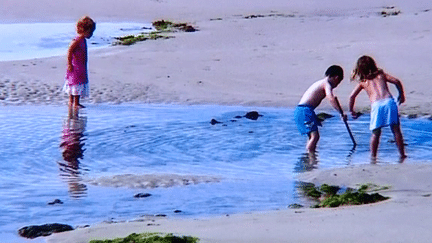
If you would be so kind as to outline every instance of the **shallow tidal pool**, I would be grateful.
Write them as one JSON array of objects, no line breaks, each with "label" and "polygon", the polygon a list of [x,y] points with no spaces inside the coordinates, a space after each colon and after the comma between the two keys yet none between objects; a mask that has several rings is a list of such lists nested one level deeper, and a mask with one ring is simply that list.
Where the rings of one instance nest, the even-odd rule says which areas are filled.
[{"label": "shallow tidal pool", "polygon": [[[113,220],[129,220],[144,215],[164,214],[170,217],[195,217],[287,208],[289,204],[303,202],[295,178],[296,174],[309,170],[342,167],[351,165],[372,163],[369,157],[369,118],[367,114],[349,123],[358,144],[354,151],[344,124],[337,116],[324,121],[316,160],[312,160],[303,154],[306,137],[300,136],[293,121],[293,110],[284,108],[243,107],[237,106],[208,106],[148,105],[129,104],[125,105],[91,105],[77,113],[71,112],[64,106],[0,106],[0,130],[3,140],[0,146],[0,190],[0,239],[17,239],[17,230],[24,226],[49,223],[65,223],[74,226]],[[432,122],[426,119],[401,119],[408,157],[403,163],[432,163]],[[389,128],[384,128],[379,150],[378,165],[399,163],[398,153]],[[258,111],[262,116],[255,121],[243,117],[248,111]],[[135,183],[126,183],[132,175],[144,179]],[[138,193],[150,195],[146,197],[135,197]],[[221,122],[212,125],[211,119]],[[57,198],[62,203],[54,203]]]}]

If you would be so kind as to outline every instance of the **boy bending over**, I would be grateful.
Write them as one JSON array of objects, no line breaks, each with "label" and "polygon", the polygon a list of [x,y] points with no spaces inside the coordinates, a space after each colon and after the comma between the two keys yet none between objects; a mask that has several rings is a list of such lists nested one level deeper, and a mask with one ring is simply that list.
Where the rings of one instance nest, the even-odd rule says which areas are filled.
[{"label": "boy bending over", "polygon": [[[337,87],[344,78],[343,70],[340,66],[334,65],[329,67],[325,73],[326,77],[325,78],[314,83],[306,90],[294,112],[294,116],[297,127],[300,133],[308,135],[308,140],[306,146],[307,153],[314,153],[320,136],[318,130],[318,126],[322,126],[317,116],[314,111],[316,107],[320,104],[323,99],[327,97],[331,104],[340,114],[344,114],[342,110],[341,111],[333,93],[333,89]],[[342,115],[342,119],[346,122],[347,116]]]}]

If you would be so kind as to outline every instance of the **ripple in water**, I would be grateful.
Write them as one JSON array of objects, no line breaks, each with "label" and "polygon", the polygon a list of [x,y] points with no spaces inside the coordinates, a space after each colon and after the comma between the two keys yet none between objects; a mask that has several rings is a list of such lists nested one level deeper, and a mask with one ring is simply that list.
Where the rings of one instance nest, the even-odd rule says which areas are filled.
[{"label": "ripple in water", "polygon": [[[287,109],[252,107],[146,105],[90,106],[79,113],[70,112],[64,106],[12,106],[0,107],[0,132],[3,138],[0,148],[1,169],[0,182],[1,193],[0,198],[0,237],[4,239],[16,237],[16,230],[25,225],[57,222],[75,225],[94,223],[113,219],[130,219],[143,215],[165,214],[173,216],[175,210],[181,210],[182,217],[216,215],[261,210],[281,209],[292,203],[302,201],[296,189],[295,175],[311,169],[330,168],[369,163],[369,117],[365,115],[349,123],[358,144],[356,150],[351,151],[352,144],[344,125],[337,117],[325,121],[322,128],[317,157],[311,158],[304,154],[305,137],[300,136],[292,120],[293,110]],[[405,162],[431,161],[432,123],[426,119],[402,120],[402,127],[409,157]],[[384,128],[379,151],[379,164],[398,163],[398,154],[389,129]],[[263,116],[254,121],[241,117],[250,110],[258,110]],[[113,178],[130,182],[131,176],[140,182],[134,185],[121,182],[114,187]],[[151,193],[150,197],[137,199],[133,196],[138,193]],[[102,186],[95,186],[93,182],[104,179],[109,181]],[[153,180],[154,187],[136,186]],[[60,199],[64,204],[48,205],[56,199]],[[195,178],[200,183],[181,183]],[[222,123],[210,125],[211,118]]]}]

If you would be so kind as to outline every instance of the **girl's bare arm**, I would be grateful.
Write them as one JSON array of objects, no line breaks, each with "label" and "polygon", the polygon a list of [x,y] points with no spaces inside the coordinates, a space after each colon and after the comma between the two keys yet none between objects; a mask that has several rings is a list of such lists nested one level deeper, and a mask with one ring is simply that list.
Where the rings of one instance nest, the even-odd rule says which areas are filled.
[{"label": "girl's bare arm", "polygon": [[354,118],[357,117],[357,113],[354,110],[354,108],[355,100],[358,94],[363,90],[363,86],[359,83],[354,89],[351,94],[349,100],[349,110]]},{"label": "girl's bare arm", "polygon": [[72,71],[73,69],[72,63],[72,59],[73,55],[72,55],[76,47],[78,46],[79,42],[77,39],[74,39],[71,43],[68,50],[67,55],[67,63],[68,67],[67,67],[69,71]]},{"label": "girl's bare arm", "polygon": [[402,82],[398,79],[386,73],[384,73],[385,75],[386,81],[395,85],[399,93],[398,100],[399,104],[401,104],[405,102],[405,96],[403,87]]}]

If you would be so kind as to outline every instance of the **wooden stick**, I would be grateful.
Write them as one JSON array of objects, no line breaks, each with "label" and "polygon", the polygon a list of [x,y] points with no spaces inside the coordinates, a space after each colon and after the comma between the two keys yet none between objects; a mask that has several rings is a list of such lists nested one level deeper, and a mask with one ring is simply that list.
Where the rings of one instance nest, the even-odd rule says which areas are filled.
[{"label": "wooden stick", "polygon": [[[354,138],[352,133],[346,120],[343,120],[344,122],[350,137],[353,143],[354,147],[357,145]],[[339,109],[339,111],[343,118],[344,114],[342,108],[339,102],[337,97],[335,97],[335,100],[337,105]]]}]

